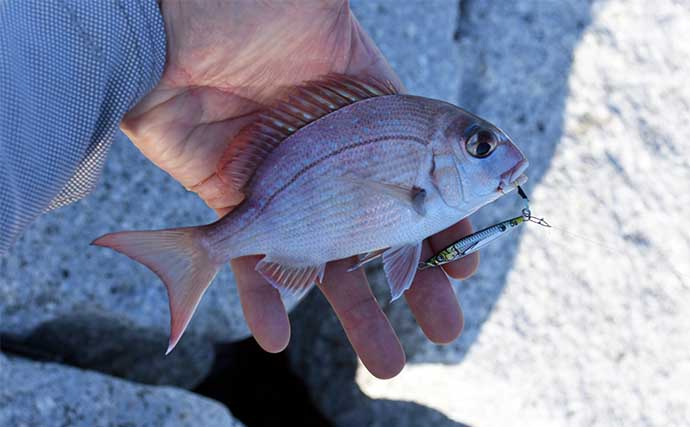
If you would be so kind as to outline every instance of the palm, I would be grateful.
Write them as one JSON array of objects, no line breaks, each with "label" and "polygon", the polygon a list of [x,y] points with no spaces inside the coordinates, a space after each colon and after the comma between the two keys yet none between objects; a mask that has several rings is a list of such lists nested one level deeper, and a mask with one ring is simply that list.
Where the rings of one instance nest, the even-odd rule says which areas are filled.
[{"label": "palm", "polygon": [[[211,7],[203,0],[196,2],[187,0],[176,3],[164,2],[162,8],[168,35],[168,64],[159,85],[128,113],[121,127],[143,153],[187,188],[197,192],[211,207],[224,214],[242,200],[242,195],[227,187],[214,185],[213,178],[217,163],[235,134],[254,119],[254,114],[273,99],[284,88],[333,72],[355,75],[369,75],[401,85],[381,54],[349,12],[346,2],[338,0],[291,4],[287,2],[235,2]],[[369,370],[380,378],[396,375],[404,363],[404,354],[387,320],[375,302],[363,273],[345,273],[348,261],[330,264],[321,288],[338,315],[354,347]],[[278,293],[253,270],[257,257],[249,257],[232,261],[247,322],[259,344],[269,351],[281,351],[289,340],[289,324]],[[412,310],[426,334],[435,342],[446,342],[456,338],[462,327],[461,314],[448,280],[440,270],[433,270],[418,275],[413,286],[405,295]],[[470,225],[464,222],[432,238],[431,244],[437,249],[469,231]],[[477,258],[472,258],[462,262],[450,264],[446,271],[455,277],[466,277],[476,268]],[[425,256],[431,253],[430,244],[425,244]]]},{"label": "palm", "polygon": [[[234,7],[227,6],[221,13],[211,13],[204,7],[198,10],[192,2],[184,2],[174,15],[165,14],[169,38],[169,57],[165,73],[157,88],[129,113],[123,123],[123,127],[143,153],[187,188],[196,190],[213,208],[223,208],[232,204],[209,200],[200,184],[214,173],[217,162],[234,134],[252,120],[252,115],[273,98],[280,89],[332,72],[357,74],[372,73],[386,79],[398,81],[373,44],[361,32],[358,24],[336,4],[310,10],[280,2],[260,4],[252,2],[240,2]],[[178,21],[186,23],[178,32]],[[225,201],[234,202],[231,194]],[[229,26],[234,26],[232,31],[225,30]]]}]

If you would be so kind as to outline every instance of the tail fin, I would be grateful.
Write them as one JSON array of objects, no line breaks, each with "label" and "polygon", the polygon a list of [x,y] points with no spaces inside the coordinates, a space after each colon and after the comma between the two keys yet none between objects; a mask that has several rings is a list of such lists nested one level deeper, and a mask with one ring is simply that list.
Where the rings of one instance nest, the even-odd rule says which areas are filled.
[{"label": "tail fin", "polygon": [[169,344],[166,355],[170,353],[180,339],[204,293],[222,265],[211,260],[207,250],[202,243],[203,230],[198,227],[190,227],[155,231],[142,231],[120,232],[107,234],[95,240],[91,244],[113,249],[143,264],[159,276],[166,286],[169,299],[171,322]]}]

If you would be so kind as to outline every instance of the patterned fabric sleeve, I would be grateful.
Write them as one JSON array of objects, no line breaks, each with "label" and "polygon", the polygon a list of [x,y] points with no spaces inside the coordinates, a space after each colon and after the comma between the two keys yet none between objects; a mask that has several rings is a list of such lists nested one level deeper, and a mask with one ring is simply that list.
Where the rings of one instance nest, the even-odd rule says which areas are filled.
[{"label": "patterned fabric sleeve", "polygon": [[163,71],[166,51],[164,24],[155,0],[6,0],[0,2],[0,254],[4,254],[30,222],[43,212],[68,204],[87,195],[93,188],[99,176],[105,157],[123,116],[138,100],[156,85]]}]

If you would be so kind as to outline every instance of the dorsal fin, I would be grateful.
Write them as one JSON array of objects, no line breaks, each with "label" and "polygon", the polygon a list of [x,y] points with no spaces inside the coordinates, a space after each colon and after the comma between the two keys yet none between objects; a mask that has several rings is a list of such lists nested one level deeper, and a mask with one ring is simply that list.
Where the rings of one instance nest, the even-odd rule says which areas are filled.
[{"label": "dorsal fin", "polygon": [[361,100],[379,96],[398,94],[398,92],[391,81],[380,81],[373,78],[360,79],[339,74],[329,74],[317,80],[309,81],[297,87],[289,89],[274,106],[260,113],[257,120],[240,131],[226,150],[217,167],[217,176],[226,184],[230,185],[237,190],[242,190],[250,180],[257,168],[270,152],[291,134],[310,123],[332,112]]}]

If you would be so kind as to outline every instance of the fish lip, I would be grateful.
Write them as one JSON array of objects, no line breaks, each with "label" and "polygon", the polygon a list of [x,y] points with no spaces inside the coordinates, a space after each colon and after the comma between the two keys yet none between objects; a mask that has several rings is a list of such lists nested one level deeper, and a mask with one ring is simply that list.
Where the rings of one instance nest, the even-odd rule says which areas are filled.
[{"label": "fish lip", "polygon": [[497,191],[503,194],[516,188],[516,186],[524,184],[527,180],[527,176],[522,173],[529,167],[529,163],[526,159],[522,159],[512,168],[501,175],[499,184]]}]

